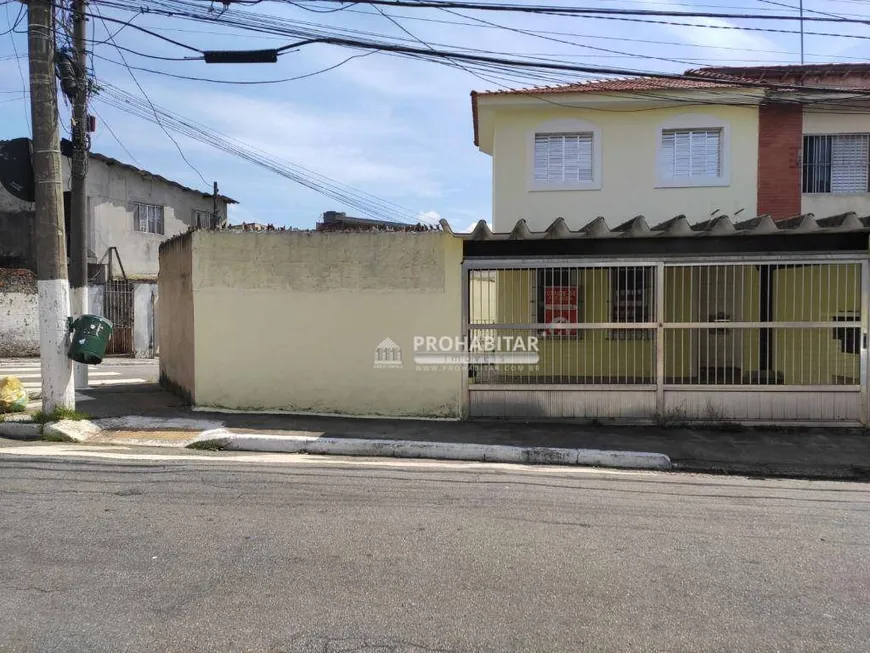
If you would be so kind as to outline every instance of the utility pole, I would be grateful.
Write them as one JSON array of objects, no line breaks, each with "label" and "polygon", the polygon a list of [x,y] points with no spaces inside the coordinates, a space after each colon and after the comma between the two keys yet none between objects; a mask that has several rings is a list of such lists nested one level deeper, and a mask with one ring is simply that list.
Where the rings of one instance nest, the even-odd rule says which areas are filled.
[{"label": "utility pole", "polygon": [[[71,199],[70,270],[71,306],[73,315],[82,315],[88,313],[87,234],[88,213],[87,190],[88,146],[88,86],[86,40],[86,0],[73,0],[72,8],[74,49],[76,81],[76,94],[73,100],[72,132],[73,152],[71,163]],[[88,385],[88,365],[73,363],[75,389],[86,389]]]},{"label": "utility pole", "polygon": [[70,307],[67,269],[63,204],[63,189],[55,75],[54,8],[53,0],[30,0],[28,15],[29,68],[33,135],[33,163],[35,182],[35,205],[37,270],[39,309],[43,410],[48,413],[60,408],[75,408],[75,396],[71,373],[71,364],[66,351]]},{"label": "utility pole", "polygon": [[213,184],[213,210],[212,214],[211,225],[210,225],[212,229],[217,229],[221,227],[220,220],[218,213],[218,196],[219,190],[217,180]]}]

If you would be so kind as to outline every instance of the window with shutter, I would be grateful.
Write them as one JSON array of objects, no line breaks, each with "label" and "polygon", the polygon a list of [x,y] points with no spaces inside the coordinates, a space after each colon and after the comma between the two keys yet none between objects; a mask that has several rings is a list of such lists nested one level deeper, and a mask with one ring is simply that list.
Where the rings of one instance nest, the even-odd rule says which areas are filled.
[{"label": "window with shutter", "polygon": [[136,231],[163,235],[165,230],[164,223],[164,206],[136,203],[134,210],[134,227]]},{"label": "window with shutter", "polygon": [[722,176],[722,129],[666,129],[661,131],[660,168],[663,177],[667,179],[701,179],[718,178]]},{"label": "window with shutter", "polygon": [[804,135],[803,160],[802,193],[867,193],[870,189],[870,134],[842,134],[838,135]]},{"label": "window with shutter", "polygon": [[575,183],[590,182],[594,181],[593,133],[546,133],[535,135],[534,148],[534,181],[541,183]]}]

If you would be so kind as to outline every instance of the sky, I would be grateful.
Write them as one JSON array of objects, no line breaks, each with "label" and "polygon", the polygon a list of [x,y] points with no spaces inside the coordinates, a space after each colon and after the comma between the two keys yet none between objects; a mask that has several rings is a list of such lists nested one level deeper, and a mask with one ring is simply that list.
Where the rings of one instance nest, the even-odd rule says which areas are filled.
[{"label": "sky", "polygon": [[[152,56],[181,57],[191,53],[130,27],[96,18],[88,23],[94,51],[93,65],[96,78],[163,107],[287,162],[300,166],[400,206],[424,222],[445,218],[455,230],[468,230],[479,220],[491,221],[491,159],[474,147],[470,91],[504,88],[461,69],[377,52],[304,79],[275,84],[233,85],[175,79],[155,73],[126,69],[113,43]],[[412,37],[445,48],[470,48],[513,55],[543,56],[585,65],[672,73],[703,65],[743,65],[800,63],[799,35],[597,19],[463,10],[463,14],[510,28],[550,32],[547,39],[483,25],[438,9],[384,8],[391,20],[364,3],[326,14],[338,5],[327,3],[303,7],[269,0],[239,10],[260,15],[406,38]],[[174,142],[157,126],[102,103],[98,94],[93,104],[98,126],[92,137],[92,149],[206,192],[216,180],[222,192],[240,202],[230,209],[230,222],[255,222],[310,229],[325,210],[362,213],[267,170],[180,135],[173,136],[191,165],[186,164]],[[224,80],[273,80],[309,74],[337,64],[358,51],[315,43],[281,57],[277,64],[212,65],[199,61],[164,61],[124,52],[128,65],[176,74]],[[27,34],[10,32],[0,36],[0,140],[29,135],[30,108],[27,90]],[[201,49],[258,49],[285,45],[290,39],[169,17],[141,14],[133,24]],[[790,14],[793,10],[760,0],[536,0],[511,0],[516,3],[596,7]],[[870,39],[847,36],[870,36],[870,25],[806,24],[805,30],[839,36],[805,36],[806,63],[866,61],[870,54]],[[805,10],[870,19],[869,0],[804,0]],[[724,27],[745,26],[792,30],[798,23],[697,18],[688,22]],[[19,2],[0,1],[0,35],[8,31],[19,13]],[[102,17],[126,21],[135,14],[101,7]],[[590,77],[565,73],[559,81],[570,82]],[[68,125],[69,108],[61,101],[62,124]],[[531,86],[516,80],[502,83],[514,87]],[[799,0],[776,0],[795,7]]]}]

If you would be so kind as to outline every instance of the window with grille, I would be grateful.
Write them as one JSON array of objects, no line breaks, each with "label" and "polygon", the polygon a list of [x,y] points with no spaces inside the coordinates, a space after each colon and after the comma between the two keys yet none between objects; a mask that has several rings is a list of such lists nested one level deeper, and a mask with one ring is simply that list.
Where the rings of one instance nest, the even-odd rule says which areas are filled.
[{"label": "window with grille", "polygon": [[141,232],[164,235],[164,206],[137,203],[135,207],[134,222],[135,230]]},{"label": "window with grille", "polygon": [[664,129],[661,133],[660,163],[662,176],[666,179],[702,179],[718,178],[722,176],[722,128],[707,128],[705,129]]},{"label": "window with grille", "polygon": [[870,168],[870,134],[844,134],[842,135],[814,135],[804,136],[802,189],[803,193],[868,193],[868,168]]},{"label": "window with grille", "polygon": [[537,270],[536,310],[538,323],[545,323],[550,325],[540,333],[541,337],[571,339],[582,339],[584,335],[583,330],[569,328],[563,325],[584,321],[582,314],[582,287],[579,282],[577,268],[553,268]]},{"label": "window with grille", "polygon": [[194,226],[201,228],[211,228],[214,226],[213,213],[205,211],[194,210]]},{"label": "window with grille", "polygon": [[[638,323],[649,322],[653,320],[654,283],[655,269],[647,267],[621,267],[610,270],[611,299],[610,310],[610,318],[613,323]],[[651,339],[652,331],[648,329],[612,329],[610,337],[615,340],[634,340]]]},{"label": "window with grille", "polygon": [[594,160],[593,153],[594,141],[592,132],[580,133],[540,133],[535,135],[534,150],[534,181],[541,183],[581,183],[594,181]]}]

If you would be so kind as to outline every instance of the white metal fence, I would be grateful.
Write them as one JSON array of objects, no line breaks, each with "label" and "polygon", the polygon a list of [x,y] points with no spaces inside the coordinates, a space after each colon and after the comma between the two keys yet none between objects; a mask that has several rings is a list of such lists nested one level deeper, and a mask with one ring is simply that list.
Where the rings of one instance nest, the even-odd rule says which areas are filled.
[{"label": "white metal fence", "polygon": [[465,323],[468,337],[491,335],[535,341],[538,362],[520,365],[474,364],[468,369],[467,408],[471,417],[576,417],[580,418],[722,420],[822,423],[866,422],[866,374],[867,263],[853,258],[828,257],[700,260],[619,261],[554,260],[522,261],[466,261]]}]

